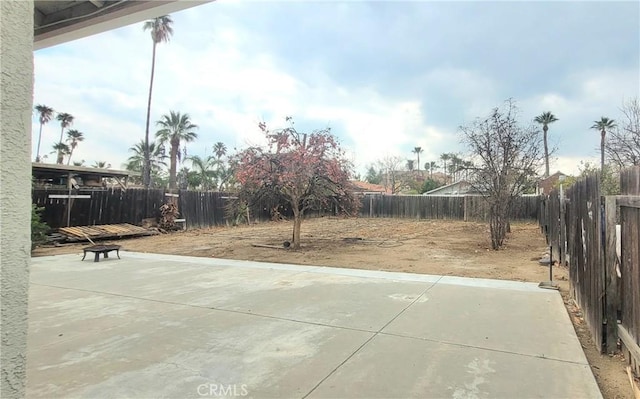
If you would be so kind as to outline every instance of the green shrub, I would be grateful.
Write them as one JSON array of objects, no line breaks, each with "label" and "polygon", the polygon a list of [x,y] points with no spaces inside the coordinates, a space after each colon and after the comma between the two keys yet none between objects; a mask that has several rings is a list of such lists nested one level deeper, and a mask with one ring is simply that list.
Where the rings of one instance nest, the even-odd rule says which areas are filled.
[{"label": "green shrub", "polygon": [[44,208],[40,208],[33,204],[32,205],[31,228],[31,246],[33,250],[37,245],[46,242],[47,238],[46,236],[50,229],[46,223],[41,220],[41,216],[40,214]]}]

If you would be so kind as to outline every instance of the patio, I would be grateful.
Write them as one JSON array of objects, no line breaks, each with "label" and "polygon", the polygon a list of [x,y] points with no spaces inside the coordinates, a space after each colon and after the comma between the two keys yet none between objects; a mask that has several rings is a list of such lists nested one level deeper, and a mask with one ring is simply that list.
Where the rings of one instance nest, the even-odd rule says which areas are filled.
[{"label": "patio", "polygon": [[558,292],[538,288],[536,284],[505,281],[317,267],[121,252],[121,260],[110,258],[97,263],[80,260],[82,254],[32,258],[29,316],[27,397],[182,398],[213,397],[385,397],[440,397],[463,398],[562,397],[601,398],[599,391]]}]

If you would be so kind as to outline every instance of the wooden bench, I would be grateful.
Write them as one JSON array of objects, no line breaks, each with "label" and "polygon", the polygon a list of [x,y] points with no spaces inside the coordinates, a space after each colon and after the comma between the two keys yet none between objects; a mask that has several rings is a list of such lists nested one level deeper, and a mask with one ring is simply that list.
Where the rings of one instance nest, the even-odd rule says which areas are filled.
[{"label": "wooden bench", "polygon": [[94,245],[82,249],[84,253],[83,256],[82,261],[85,259],[87,252],[91,252],[95,254],[94,262],[99,262],[99,256],[102,252],[106,260],[108,257],[108,253],[112,251],[116,251],[116,254],[119,260],[120,259],[119,254],[120,245]]}]

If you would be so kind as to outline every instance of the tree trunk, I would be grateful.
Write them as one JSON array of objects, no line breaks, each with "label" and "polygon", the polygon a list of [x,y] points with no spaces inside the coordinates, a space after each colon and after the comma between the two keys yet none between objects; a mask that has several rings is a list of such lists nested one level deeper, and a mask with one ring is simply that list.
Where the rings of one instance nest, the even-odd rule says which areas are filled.
[{"label": "tree trunk", "polygon": [[170,158],[170,168],[169,185],[169,189],[173,190],[177,188],[176,173],[177,157],[177,153],[179,149],[179,145],[174,145],[174,143],[171,143]]},{"label": "tree trunk", "polygon": [[35,160],[36,162],[40,162],[40,157],[39,152],[40,154],[41,137],[43,125],[41,122],[40,126],[38,139],[37,148],[37,152]]},{"label": "tree trunk", "polygon": [[[63,164],[63,156],[62,149],[58,149],[57,158],[56,164]],[[64,130],[64,127],[62,127],[61,130],[60,140],[59,143],[62,143]]]},{"label": "tree trunk", "polygon": [[447,168],[447,164],[445,160],[443,168],[444,170],[444,176],[445,182],[444,180],[445,185],[448,184]]},{"label": "tree trunk", "polygon": [[605,163],[605,139],[606,131],[603,129],[601,133],[601,173],[605,172],[604,171]]},{"label": "tree trunk", "polygon": [[[144,164],[142,169],[143,175],[143,182],[144,186],[148,188],[150,185],[151,167],[150,163],[149,142],[149,136],[150,114],[152,95],[154,76],[155,69],[156,47],[157,44],[155,40],[153,42],[152,61],[150,82],[147,109],[145,131]],[[175,173],[174,175],[174,184],[175,182]]]},{"label": "tree trunk", "polygon": [[545,177],[549,177],[550,176],[549,157],[548,147],[547,136],[548,128],[545,124],[545,126],[543,126],[543,140],[544,144],[545,164]]},{"label": "tree trunk", "polygon": [[510,229],[509,212],[510,207],[507,199],[498,200],[490,206],[490,232],[492,245],[492,249],[497,250],[502,247],[507,233]]},{"label": "tree trunk", "polygon": [[296,203],[293,207],[294,219],[294,223],[292,243],[292,249],[300,249],[300,237],[301,231],[302,213],[297,209],[297,205]]},{"label": "tree trunk", "polygon": [[68,165],[70,165],[70,163],[74,149],[74,147],[71,147],[71,148],[68,159],[67,164]]}]

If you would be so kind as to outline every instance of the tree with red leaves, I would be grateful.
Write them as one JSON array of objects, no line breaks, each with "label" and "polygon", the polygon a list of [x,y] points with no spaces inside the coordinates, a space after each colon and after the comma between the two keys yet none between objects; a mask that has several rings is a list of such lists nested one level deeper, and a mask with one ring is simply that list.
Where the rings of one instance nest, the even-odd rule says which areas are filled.
[{"label": "tree with red leaves", "polygon": [[269,130],[264,122],[259,123],[259,127],[265,135],[269,144],[264,147],[257,146],[248,148],[237,155],[235,172],[237,181],[241,184],[240,196],[251,202],[269,199],[290,205],[294,216],[292,249],[300,249],[300,230],[303,217],[307,210],[326,208],[332,204],[340,212],[347,215],[353,215],[358,209],[359,202],[353,193],[348,191],[351,166],[337,140],[331,133],[329,128],[314,131],[310,134],[298,132],[294,127],[292,118],[287,116],[286,121],[290,123],[289,127],[273,131]]}]

